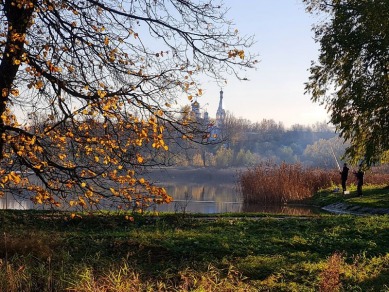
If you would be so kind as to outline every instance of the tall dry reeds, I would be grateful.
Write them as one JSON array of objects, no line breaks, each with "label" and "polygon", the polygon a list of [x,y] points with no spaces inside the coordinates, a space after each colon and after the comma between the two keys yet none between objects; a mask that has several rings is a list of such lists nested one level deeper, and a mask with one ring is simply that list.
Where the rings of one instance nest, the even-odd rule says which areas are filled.
[{"label": "tall dry reeds", "polygon": [[[384,185],[388,186],[389,184],[389,174],[387,173],[385,173],[377,172],[376,169],[372,169],[366,172],[365,171],[364,182],[365,184],[380,185]],[[354,175],[353,174],[353,179],[355,182],[356,184],[356,179]]]},{"label": "tall dry reeds", "polygon": [[339,183],[339,172],[335,171],[327,171],[319,169],[306,168],[300,164],[291,164],[283,163],[278,165],[271,162],[262,162],[253,168],[239,174],[238,180],[243,197],[244,203],[265,203],[269,204],[284,203],[290,201],[301,200],[310,197],[318,190],[322,188],[329,187],[335,183]]}]

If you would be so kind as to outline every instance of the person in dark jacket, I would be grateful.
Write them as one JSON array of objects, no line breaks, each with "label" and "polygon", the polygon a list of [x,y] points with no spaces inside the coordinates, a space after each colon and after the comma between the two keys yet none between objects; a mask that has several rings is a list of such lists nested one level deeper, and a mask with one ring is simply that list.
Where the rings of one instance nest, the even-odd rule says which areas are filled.
[{"label": "person in dark jacket", "polygon": [[362,188],[364,181],[364,173],[360,167],[357,172],[354,172],[355,175],[357,180],[357,192],[358,196],[362,196]]},{"label": "person in dark jacket", "polygon": [[341,181],[343,193],[344,194],[346,190],[346,184],[348,177],[349,168],[347,167],[347,163],[344,163],[344,165],[342,171],[340,172],[341,176]]}]

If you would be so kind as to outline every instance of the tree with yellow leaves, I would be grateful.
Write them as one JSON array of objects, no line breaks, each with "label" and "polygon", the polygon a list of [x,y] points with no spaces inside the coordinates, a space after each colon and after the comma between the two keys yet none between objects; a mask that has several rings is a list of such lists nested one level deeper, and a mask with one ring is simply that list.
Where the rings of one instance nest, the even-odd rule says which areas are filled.
[{"label": "tree with yellow leaves", "polygon": [[125,208],[137,208],[149,203],[169,202],[171,199],[163,188],[157,187],[142,177],[143,170],[153,164],[157,153],[169,150],[165,142],[166,129],[173,130],[189,139],[196,139],[196,124],[182,118],[174,105],[180,96],[185,95],[191,100],[202,93],[198,80],[203,74],[222,82],[227,75],[239,76],[239,70],[252,67],[256,60],[245,51],[252,43],[252,37],[242,37],[225,17],[226,7],[216,1],[152,0],[134,0],[122,1],[96,0],[1,0],[0,45],[0,96],[0,181],[1,193],[28,194],[34,202],[54,206],[92,208],[108,203]]}]

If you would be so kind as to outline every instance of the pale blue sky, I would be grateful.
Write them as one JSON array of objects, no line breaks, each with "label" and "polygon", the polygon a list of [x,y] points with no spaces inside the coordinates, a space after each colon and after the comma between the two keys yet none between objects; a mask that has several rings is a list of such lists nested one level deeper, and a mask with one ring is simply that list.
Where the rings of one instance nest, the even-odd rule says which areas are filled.
[{"label": "pale blue sky", "polygon": [[[312,25],[317,19],[305,12],[304,7],[301,0],[225,0],[226,7],[230,7],[228,15],[235,23],[241,34],[254,34],[257,42],[252,50],[258,53],[260,62],[255,70],[247,72],[247,76],[250,81],[237,81],[232,78],[228,79],[228,84],[223,88],[224,94],[223,106],[226,111],[232,112],[234,116],[248,119],[253,122],[265,119],[273,119],[277,122],[282,122],[288,127],[294,124],[312,125],[316,122],[328,121],[328,116],[324,107],[312,102],[309,95],[304,95],[304,84],[308,79],[311,60],[316,60],[318,55],[318,46],[313,39]],[[198,101],[208,110],[211,117],[215,116],[217,107],[220,88],[211,83],[203,84],[206,93]]]}]

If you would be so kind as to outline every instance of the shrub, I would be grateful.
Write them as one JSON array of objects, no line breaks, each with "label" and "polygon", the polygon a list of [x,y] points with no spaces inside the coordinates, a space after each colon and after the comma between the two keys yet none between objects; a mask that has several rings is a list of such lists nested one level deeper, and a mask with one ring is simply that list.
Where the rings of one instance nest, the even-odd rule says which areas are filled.
[{"label": "shrub", "polygon": [[333,253],[328,259],[326,266],[326,268],[321,272],[320,277],[320,285],[319,283],[320,290],[318,291],[325,292],[333,292],[340,291],[341,287],[342,287],[340,278],[341,268],[344,263],[343,256],[339,253]]}]

